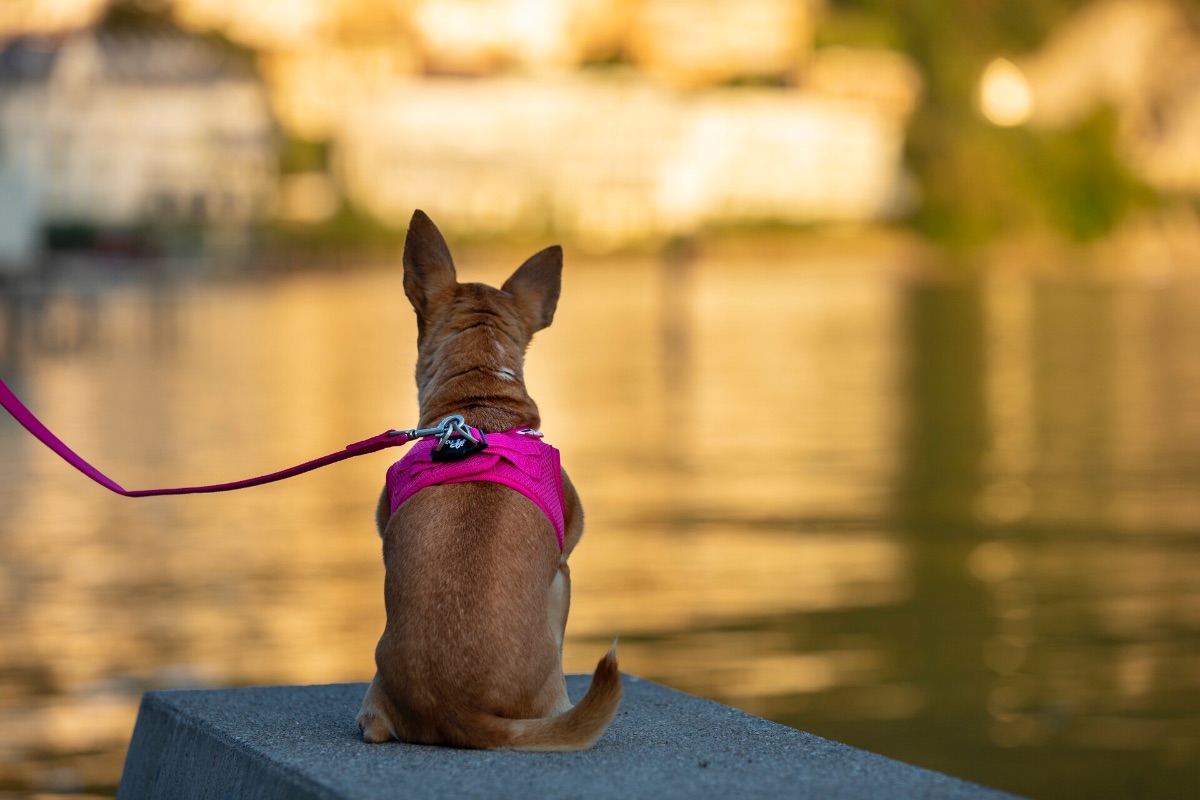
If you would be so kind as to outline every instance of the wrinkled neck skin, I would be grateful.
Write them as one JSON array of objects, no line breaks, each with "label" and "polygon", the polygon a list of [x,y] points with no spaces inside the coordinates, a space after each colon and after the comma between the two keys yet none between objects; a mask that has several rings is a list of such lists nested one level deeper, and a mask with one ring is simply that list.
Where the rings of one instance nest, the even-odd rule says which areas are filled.
[{"label": "wrinkled neck skin", "polygon": [[539,428],[540,422],[539,409],[526,390],[523,371],[524,353],[530,337],[522,331],[519,324],[506,316],[472,302],[468,292],[466,297],[457,299],[450,313],[441,315],[441,319],[420,326],[416,375],[420,408],[420,427],[432,427],[449,415],[460,414],[469,425],[488,433],[520,427]]}]

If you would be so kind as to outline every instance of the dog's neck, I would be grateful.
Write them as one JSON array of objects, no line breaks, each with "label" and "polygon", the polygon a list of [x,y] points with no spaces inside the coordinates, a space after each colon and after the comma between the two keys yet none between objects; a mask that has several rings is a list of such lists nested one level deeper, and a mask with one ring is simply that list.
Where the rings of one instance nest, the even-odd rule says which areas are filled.
[{"label": "dog's neck", "polygon": [[433,426],[449,415],[460,414],[469,425],[485,432],[496,432],[521,427],[539,428],[540,422],[539,409],[526,390],[523,373],[523,348],[514,343],[498,346],[492,332],[478,329],[460,334],[429,353],[422,352],[418,360],[417,375],[421,427]]},{"label": "dog's neck", "polygon": [[487,433],[509,430],[521,427],[539,428],[540,418],[536,404],[524,391],[518,397],[509,386],[494,382],[479,381],[473,384],[468,393],[436,393],[421,403],[420,427],[433,427],[446,417],[454,414],[461,415],[468,425]]}]

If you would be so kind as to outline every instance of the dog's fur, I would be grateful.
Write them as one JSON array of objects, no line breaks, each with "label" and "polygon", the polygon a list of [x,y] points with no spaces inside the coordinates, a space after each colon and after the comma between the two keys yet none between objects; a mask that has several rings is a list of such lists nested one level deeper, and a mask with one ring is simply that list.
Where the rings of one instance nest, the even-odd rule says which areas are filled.
[{"label": "dog's fur", "polygon": [[[438,485],[421,490],[391,516],[386,487],[378,507],[377,521],[383,541],[387,624],[376,650],[377,672],[356,719],[366,742],[400,741],[465,747],[537,750],[578,750],[592,747],[614,717],[623,691],[614,648],[599,662],[586,696],[572,708],[566,692],[561,653],[570,596],[568,558],[582,535],[583,513],[577,493],[564,472],[565,540],[560,554],[553,525],[532,501],[507,486],[484,482]],[[523,381],[523,355],[533,334],[551,323],[561,289],[562,250],[554,246],[532,256],[498,290],[479,283],[459,284],[446,242],[426,215],[417,210],[409,226],[403,257],[405,291],[417,314],[420,427],[431,427],[450,414],[459,414],[484,433],[541,425],[538,410]]]}]

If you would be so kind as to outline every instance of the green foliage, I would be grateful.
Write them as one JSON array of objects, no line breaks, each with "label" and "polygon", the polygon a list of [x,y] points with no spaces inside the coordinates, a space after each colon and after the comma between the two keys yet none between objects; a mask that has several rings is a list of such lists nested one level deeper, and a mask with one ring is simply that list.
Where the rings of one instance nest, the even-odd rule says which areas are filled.
[{"label": "green foliage", "polygon": [[344,202],[333,219],[319,225],[296,224],[277,221],[270,222],[263,231],[264,239],[269,245],[282,250],[292,249],[312,253],[324,253],[342,251],[394,249],[402,245],[406,231],[390,227]]},{"label": "green foliage", "polygon": [[915,220],[920,228],[938,240],[974,245],[1002,234],[1030,228],[1057,230],[1079,240],[1093,239],[1111,230],[1131,208],[1153,202],[1154,196],[1115,159],[1113,138],[1114,130],[1113,114],[1103,110],[1070,131],[1054,132],[994,128],[981,120],[957,125],[951,136],[939,131],[929,122],[914,132],[913,159],[923,165],[922,174],[926,192],[925,203]]},{"label": "green foliage", "polygon": [[121,35],[135,34],[151,34],[187,37],[203,43],[222,58],[227,68],[246,74],[256,71],[255,52],[245,46],[237,43],[220,31],[195,32],[186,30],[176,21],[170,0],[117,0],[110,3],[97,23],[97,28],[104,32]]},{"label": "green foliage", "polygon": [[914,220],[919,229],[939,241],[970,246],[1018,229],[1052,228],[1079,240],[1097,237],[1111,230],[1128,210],[1154,201],[1153,193],[1133,177],[1115,158],[1113,117],[1109,111],[1098,113],[1073,129],[1059,132],[996,128],[983,120],[976,109],[977,83],[985,67],[994,57],[1018,55],[1036,50],[1067,17],[1087,4],[1087,0],[831,0],[817,42],[858,47],[891,47],[907,53],[920,66],[926,81],[924,100],[910,125],[907,155],[921,185],[922,205]]},{"label": "green foliage", "polygon": [[1025,161],[1036,197],[1043,199],[1045,217],[1055,226],[1080,239],[1094,238],[1111,230],[1130,208],[1153,202],[1154,194],[1125,169],[1115,157],[1114,136],[1115,123],[1112,112],[1101,111],[1069,132],[1032,137],[1034,146]]},{"label": "green foliage", "polygon": [[307,140],[289,137],[285,137],[281,142],[280,149],[280,168],[282,173],[298,173],[314,171],[325,171],[329,168],[330,160],[329,156],[330,146],[328,142]]},{"label": "green foliage", "polygon": [[169,4],[160,0],[117,0],[108,6],[98,24],[102,30],[117,32],[133,32],[154,31],[174,27],[170,21]]}]

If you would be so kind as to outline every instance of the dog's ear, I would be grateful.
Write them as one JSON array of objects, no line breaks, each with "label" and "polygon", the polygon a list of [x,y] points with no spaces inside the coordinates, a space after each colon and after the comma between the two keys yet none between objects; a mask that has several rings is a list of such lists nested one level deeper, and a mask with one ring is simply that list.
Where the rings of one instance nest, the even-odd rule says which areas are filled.
[{"label": "dog's ear", "polygon": [[500,287],[515,297],[519,311],[528,325],[530,334],[551,325],[560,294],[563,257],[562,247],[555,245],[540,251],[531,257]]},{"label": "dog's ear", "polygon": [[416,210],[409,224],[403,252],[403,284],[406,294],[420,318],[424,317],[438,297],[446,293],[456,285],[456,272],[448,247],[440,231],[423,211]]}]

